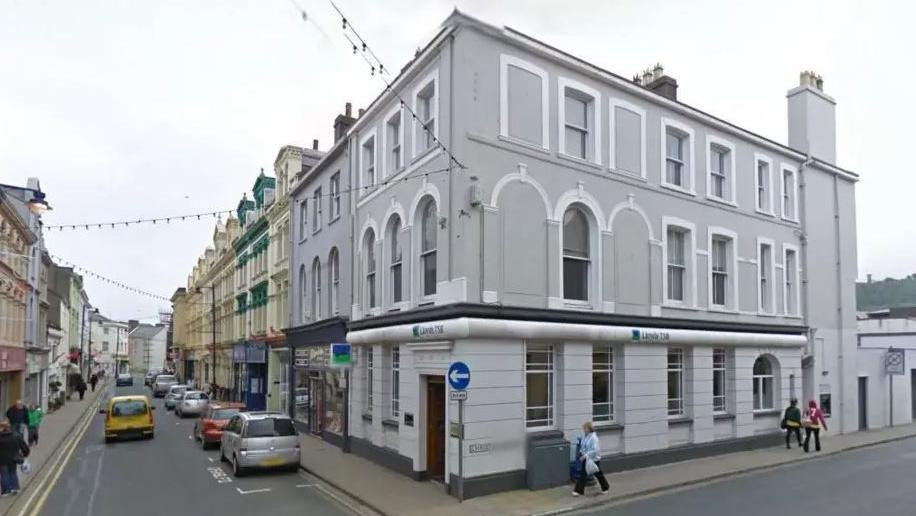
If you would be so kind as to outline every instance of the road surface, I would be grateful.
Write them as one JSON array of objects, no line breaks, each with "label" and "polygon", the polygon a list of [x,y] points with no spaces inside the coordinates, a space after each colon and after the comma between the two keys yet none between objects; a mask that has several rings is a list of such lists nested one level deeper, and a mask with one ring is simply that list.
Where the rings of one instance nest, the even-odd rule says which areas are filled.
[{"label": "road surface", "polygon": [[[152,516],[263,514],[274,516],[294,515],[335,516],[353,513],[327,494],[327,486],[303,473],[255,473],[239,479],[233,478],[228,465],[220,463],[217,450],[203,451],[198,442],[190,438],[194,423],[194,418],[181,419],[164,409],[162,399],[154,399],[155,437],[151,440],[120,441],[106,444],[103,437],[104,415],[99,414],[90,425],[60,477],[51,490],[41,514],[47,516],[105,516],[109,515]],[[142,377],[135,377],[134,387],[105,387],[117,394],[149,394],[149,390],[142,385]]]}]

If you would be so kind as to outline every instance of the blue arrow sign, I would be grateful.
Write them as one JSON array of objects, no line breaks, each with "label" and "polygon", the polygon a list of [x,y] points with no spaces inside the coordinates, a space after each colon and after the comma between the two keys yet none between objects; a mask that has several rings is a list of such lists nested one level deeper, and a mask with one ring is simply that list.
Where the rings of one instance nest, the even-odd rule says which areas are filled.
[{"label": "blue arrow sign", "polygon": [[450,385],[453,390],[465,390],[468,386],[470,382],[470,370],[467,364],[463,362],[453,362],[450,367],[447,375]]}]

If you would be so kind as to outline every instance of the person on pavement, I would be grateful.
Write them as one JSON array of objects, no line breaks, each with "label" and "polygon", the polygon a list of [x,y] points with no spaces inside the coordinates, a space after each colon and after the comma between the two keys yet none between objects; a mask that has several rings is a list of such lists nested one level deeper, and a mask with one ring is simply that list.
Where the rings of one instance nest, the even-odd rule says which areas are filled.
[{"label": "person on pavement", "polygon": [[[573,496],[579,496],[583,494],[587,477],[592,473],[598,481],[601,487],[601,494],[606,494],[609,490],[609,485],[600,467],[600,443],[597,434],[594,430],[593,424],[590,421],[583,424],[582,430],[585,435],[582,439],[581,443],[579,460],[583,463],[585,474],[580,475],[577,480],[573,494]],[[589,464],[591,461],[598,470],[589,472]]]},{"label": "person on pavement", "polygon": [[96,385],[98,382],[98,375],[95,373],[93,373],[90,378],[90,383],[92,391],[93,393],[95,390]]},{"label": "person on pavement", "polygon": [[32,404],[28,413],[28,443],[31,448],[38,444],[39,436],[39,428],[43,419],[44,413],[41,408],[41,407],[36,404]]},{"label": "person on pavement", "polygon": [[821,451],[821,446],[819,437],[821,428],[827,431],[827,425],[822,411],[819,409],[815,400],[811,400],[806,411],[804,423],[805,427],[805,431],[804,452],[809,453],[809,442],[812,434],[814,435],[815,443],[815,451]]},{"label": "person on pavement", "polygon": [[20,488],[18,476],[18,467],[30,453],[30,449],[21,436],[12,431],[8,421],[0,422],[0,496],[6,496],[18,494]]},{"label": "person on pavement", "polygon": [[783,427],[786,431],[785,440],[787,449],[791,449],[790,443],[792,434],[794,433],[799,447],[803,447],[800,429],[802,425],[801,418],[801,410],[797,407],[798,401],[795,397],[790,400],[790,406],[786,408],[783,418]]},{"label": "person on pavement", "polygon": [[6,411],[6,417],[11,427],[12,431],[21,436],[24,436],[25,427],[28,422],[28,408],[23,404],[21,400],[16,400],[14,404]]},{"label": "person on pavement", "polygon": [[79,394],[80,400],[84,400],[84,395],[87,388],[86,382],[81,378],[79,378],[77,386],[77,390]]}]

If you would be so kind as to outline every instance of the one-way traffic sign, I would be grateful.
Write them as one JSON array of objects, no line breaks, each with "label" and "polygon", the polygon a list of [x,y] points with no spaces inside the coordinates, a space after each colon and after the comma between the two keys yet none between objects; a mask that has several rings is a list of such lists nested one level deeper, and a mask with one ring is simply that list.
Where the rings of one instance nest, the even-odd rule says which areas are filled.
[{"label": "one-way traffic sign", "polygon": [[447,375],[449,383],[453,390],[465,390],[468,386],[470,382],[470,371],[468,365],[463,362],[453,362],[450,367]]}]

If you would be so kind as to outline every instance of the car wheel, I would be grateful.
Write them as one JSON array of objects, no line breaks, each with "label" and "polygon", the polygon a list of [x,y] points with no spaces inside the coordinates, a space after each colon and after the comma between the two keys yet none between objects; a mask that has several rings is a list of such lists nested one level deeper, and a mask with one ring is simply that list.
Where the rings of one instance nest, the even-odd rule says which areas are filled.
[{"label": "car wheel", "polygon": [[243,468],[239,466],[238,462],[237,457],[233,456],[232,466],[233,474],[234,477],[240,477],[244,475],[244,470]]}]

